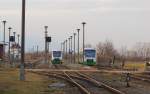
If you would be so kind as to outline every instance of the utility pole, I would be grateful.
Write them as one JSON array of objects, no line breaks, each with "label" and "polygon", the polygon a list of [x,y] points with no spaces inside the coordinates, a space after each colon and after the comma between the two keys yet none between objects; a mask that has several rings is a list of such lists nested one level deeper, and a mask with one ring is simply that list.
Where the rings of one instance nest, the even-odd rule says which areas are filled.
[{"label": "utility pole", "polygon": [[14,36],[14,41],[13,54],[13,62],[15,65],[15,59],[16,61],[15,56],[15,52],[14,51],[17,46],[16,45],[15,38],[16,32],[13,32]]},{"label": "utility pole", "polygon": [[48,59],[49,61],[49,45],[51,41],[51,37],[47,35],[47,30],[48,26],[45,26],[45,63],[49,64],[47,63],[49,63]]},{"label": "utility pole", "polygon": [[71,59],[70,52],[70,46],[71,48],[70,44],[72,44],[70,42],[71,38],[70,37],[68,38],[69,44],[69,60],[68,58],[69,64],[71,60],[70,57]]},{"label": "utility pole", "polygon": [[80,29],[77,29],[78,37],[78,64],[79,62],[79,48],[80,50],[79,45],[79,35]]},{"label": "utility pole", "polygon": [[26,0],[22,0],[22,34],[21,47],[21,59],[20,72],[20,80],[24,81],[25,79],[25,73],[24,66],[25,68],[24,63],[24,59],[25,45],[25,6]]},{"label": "utility pole", "polygon": [[62,58],[63,56],[64,46],[64,42],[61,42],[61,48]]},{"label": "utility pole", "polygon": [[34,50],[34,44],[32,47],[32,53],[33,55],[35,51]]},{"label": "utility pole", "polygon": [[85,45],[85,24],[87,23],[83,22],[82,21],[83,29],[83,64],[84,62],[84,57],[85,51],[84,53]]},{"label": "utility pole", "polygon": [[50,44],[51,43],[47,42],[47,62],[49,65],[49,52],[50,48],[49,50],[50,46]]},{"label": "utility pole", "polygon": [[63,53],[63,57],[65,61],[65,40],[63,44],[64,46]]},{"label": "utility pole", "polygon": [[4,32],[3,39],[4,37],[3,42],[3,61],[5,58],[5,42],[6,44],[5,39],[5,32],[6,22],[8,21],[2,21],[4,26]]},{"label": "utility pole", "polygon": [[63,54],[65,51],[65,41],[63,41]]},{"label": "utility pole", "polygon": [[48,49],[46,48],[48,48],[46,39],[48,35],[47,36],[48,30],[47,32],[48,26],[43,27],[45,28],[45,63],[47,63],[47,55]]},{"label": "utility pole", "polygon": [[76,47],[75,43],[75,39],[76,33],[72,34],[74,35],[74,64],[76,61],[76,50],[75,45]]},{"label": "utility pole", "polygon": [[14,36],[14,42],[16,45],[16,40],[15,42],[16,36],[15,37],[16,33],[17,32],[13,32]]},{"label": "utility pole", "polygon": [[37,44],[37,55],[38,57],[38,52],[39,46]]},{"label": "utility pole", "polygon": [[67,55],[67,49],[68,51],[67,45],[68,47],[67,42],[69,40],[66,40],[66,62],[68,58]]},{"label": "utility pole", "polygon": [[70,39],[71,43],[70,41],[71,48],[70,52],[71,56],[70,59],[71,57],[71,64],[72,62],[72,40],[73,36],[70,36]]},{"label": "utility pole", "polygon": [[17,47],[18,49],[17,48],[18,52],[18,59],[19,61],[19,56],[20,50],[19,52],[20,46],[20,42],[19,44],[20,40],[20,35],[19,34],[17,35],[18,39]]},{"label": "utility pole", "polygon": [[64,47],[63,49],[64,45],[63,47],[63,42],[61,42],[61,49],[62,53],[63,51]]},{"label": "utility pole", "polygon": [[9,27],[8,30],[9,28],[9,47],[8,51],[9,57],[9,62],[11,66],[10,54],[10,37],[11,29],[13,28]]},{"label": "utility pole", "polygon": [[19,41],[20,43],[20,35],[19,34],[17,35],[18,39],[18,47],[20,45]]},{"label": "utility pole", "polygon": [[50,46],[51,42],[51,37],[49,35],[48,39],[49,37],[50,39],[47,40],[48,50],[47,49],[48,59],[49,60],[48,62],[49,64],[50,59],[49,61],[50,58],[49,59],[50,53]]}]

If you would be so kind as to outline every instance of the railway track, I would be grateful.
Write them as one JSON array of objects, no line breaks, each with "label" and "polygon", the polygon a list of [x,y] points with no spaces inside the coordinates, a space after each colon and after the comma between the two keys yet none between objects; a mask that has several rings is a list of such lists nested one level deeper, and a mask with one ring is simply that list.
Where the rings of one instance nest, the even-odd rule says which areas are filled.
[{"label": "railway track", "polygon": [[93,93],[89,93],[91,92],[89,91],[84,87],[75,81],[68,75],[66,74],[62,75],[55,73],[57,74],[53,73],[49,73],[35,72],[31,72],[34,73],[41,75],[53,77],[57,78],[62,79],[74,85],[80,90],[81,94],[91,94]]},{"label": "railway track", "polygon": [[66,66],[61,64],[54,64],[53,63],[52,68],[57,69],[70,69]]},{"label": "railway track", "polygon": [[[74,85],[80,90],[81,94],[126,94],[116,89],[101,82],[97,81],[89,76],[82,73],[76,72],[70,72],[62,71],[62,73],[52,72],[36,72],[31,71],[29,72],[35,73],[41,75],[53,77],[58,78],[65,80]],[[97,89],[96,91],[98,92],[95,92],[92,88],[97,88]],[[104,92],[106,93],[103,93]]]},{"label": "railway track", "polygon": [[102,82],[100,82],[90,77],[89,76],[82,73],[78,73],[80,72],[76,73],[83,77],[88,79],[96,85],[100,87],[102,87],[106,89],[115,94],[126,94],[122,92],[121,91],[110,86]]},{"label": "railway track", "polygon": [[141,74],[136,74],[138,75],[131,75],[131,78],[138,80],[144,81],[145,82],[149,82],[150,84],[150,76],[145,75]]},{"label": "railway track", "polygon": [[150,79],[150,74],[147,74],[143,73],[142,74],[138,74],[136,75],[144,78],[149,79]]}]

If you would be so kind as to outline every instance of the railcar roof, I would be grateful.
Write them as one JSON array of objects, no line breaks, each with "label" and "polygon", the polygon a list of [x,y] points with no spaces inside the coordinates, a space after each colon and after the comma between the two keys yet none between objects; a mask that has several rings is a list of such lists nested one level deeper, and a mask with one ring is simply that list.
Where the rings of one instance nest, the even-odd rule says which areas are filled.
[{"label": "railcar roof", "polygon": [[97,50],[94,48],[85,48],[85,50]]}]

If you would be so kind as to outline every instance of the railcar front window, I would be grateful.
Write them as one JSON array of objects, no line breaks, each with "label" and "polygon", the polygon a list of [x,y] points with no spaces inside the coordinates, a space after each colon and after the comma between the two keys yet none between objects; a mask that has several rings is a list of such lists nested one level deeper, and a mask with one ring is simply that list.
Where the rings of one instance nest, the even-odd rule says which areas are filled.
[{"label": "railcar front window", "polygon": [[96,53],[96,51],[94,50],[85,50],[85,57],[95,57]]},{"label": "railcar front window", "polygon": [[53,54],[54,57],[61,57],[61,52],[59,51],[54,51]]}]

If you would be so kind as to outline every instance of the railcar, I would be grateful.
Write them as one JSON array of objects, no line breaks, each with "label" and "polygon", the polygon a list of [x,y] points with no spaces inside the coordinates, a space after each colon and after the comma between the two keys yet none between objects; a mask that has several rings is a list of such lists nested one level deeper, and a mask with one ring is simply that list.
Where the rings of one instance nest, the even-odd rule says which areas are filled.
[{"label": "railcar", "polygon": [[52,51],[52,64],[62,64],[62,51]]},{"label": "railcar", "polygon": [[96,50],[92,48],[85,48],[84,51],[84,60],[83,64],[91,66],[96,65]]}]

